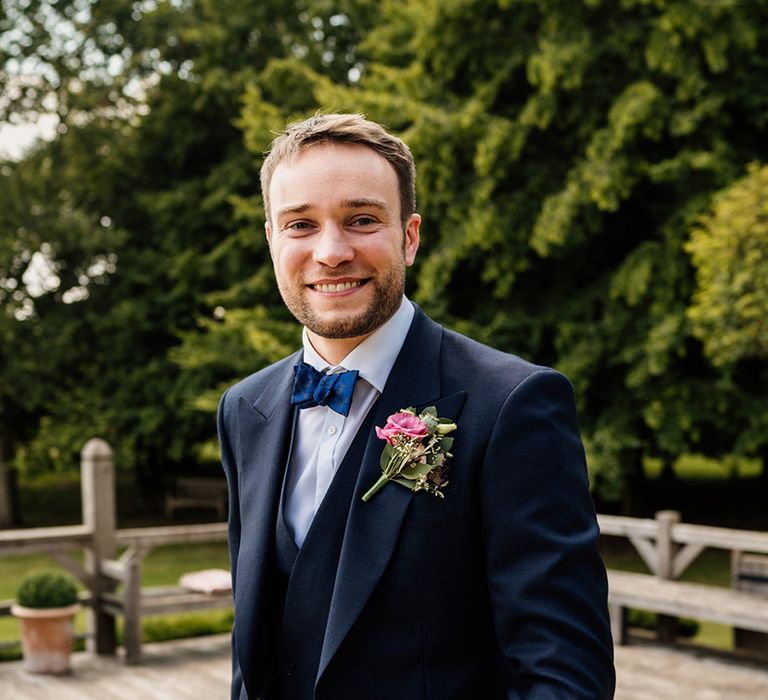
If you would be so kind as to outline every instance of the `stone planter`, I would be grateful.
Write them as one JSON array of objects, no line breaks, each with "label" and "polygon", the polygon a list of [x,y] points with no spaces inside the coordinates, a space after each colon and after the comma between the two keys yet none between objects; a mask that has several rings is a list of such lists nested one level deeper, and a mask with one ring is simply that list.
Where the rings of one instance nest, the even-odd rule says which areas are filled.
[{"label": "stone planter", "polygon": [[61,674],[70,672],[70,654],[73,648],[74,636],[74,617],[81,607],[78,603],[69,606],[57,608],[30,608],[17,605],[12,605],[11,612],[20,622],[22,648],[24,660],[23,665],[25,670],[34,673]]}]

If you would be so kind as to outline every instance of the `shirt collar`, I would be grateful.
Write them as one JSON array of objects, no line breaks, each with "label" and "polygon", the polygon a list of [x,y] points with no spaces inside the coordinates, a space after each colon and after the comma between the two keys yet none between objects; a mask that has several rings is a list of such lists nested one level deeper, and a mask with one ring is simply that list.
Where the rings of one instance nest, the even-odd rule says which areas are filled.
[{"label": "shirt collar", "polygon": [[360,375],[381,393],[406,337],[415,312],[412,305],[404,295],[400,307],[392,317],[358,345],[337,365],[333,367],[316,352],[309,339],[306,326],[303,330],[304,361],[319,371],[334,371],[338,369],[351,370],[357,369]]}]

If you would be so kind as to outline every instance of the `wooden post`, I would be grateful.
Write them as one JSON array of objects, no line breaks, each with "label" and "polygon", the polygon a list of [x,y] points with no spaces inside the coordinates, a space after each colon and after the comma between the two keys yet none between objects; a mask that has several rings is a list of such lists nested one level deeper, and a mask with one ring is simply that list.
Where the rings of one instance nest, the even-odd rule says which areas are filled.
[{"label": "wooden post", "polygon": [[[664,579],[672,579],[673,575],[676,547],[672,539],[672,532],[674,525],[680,522],[681,517],[678,511],[667,510],[657,512],[655,518],[658,524],[656,548],[657,554],[657,577]],[[674,642],[677,635],[678,621],[676,617],[658,614],[657,636],[659,641],[670,643]]]},{"label": "wooden post", "polygon": [[623,645],[627,643],[627,609],[622,605],[613,605],[609,603],[609,613],[611,630],[613,641],[615,645]]},{"label": "wooden post", "polygon": [[116,529],[114,467],[113,453],[108,443],[100,438],[93,438],[87,442],[81,453],[81,478],[83,523],[89,527],[93,533],[90,547],[85,550],[85,568],[93,583],[91,592],[92,604],[87,611],[87,648],[91,653],[104,654],[116,654],[116,627],[114,618],[103,610],[101,594],[114,590],[115,583],[101,573],[101,562],[105,559],[113,559],[116,551]]},{"label": "wooden post", "polygon": [[124,592],[125,596],[124,619],[124,634],[125,660],[127,664],[140,664],[142,659],[141,640],[141,557],[140,553],[133,551],[126,557],[121,558],[125,563],[125,575]]}]

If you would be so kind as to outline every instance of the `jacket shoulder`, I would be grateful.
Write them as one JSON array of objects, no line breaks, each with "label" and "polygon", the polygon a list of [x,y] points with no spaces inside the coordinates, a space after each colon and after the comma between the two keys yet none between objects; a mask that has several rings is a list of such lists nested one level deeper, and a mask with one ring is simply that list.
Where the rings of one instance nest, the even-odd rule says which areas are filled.
[{"label": "jacket shoulder", "polygon": [[448,377],[456,377],[463,381],[471,377],[474,383],[487,386],[490,392],[506,396],[527,379],[538,374],[557,375],[568,381],[558,372],[548,367],[532,363],[516,355],[493,348],[454,331],[444,329],[442,361],[444,374]]},{"label": "jacket shoulder", "polygon": [[242,397],[252,405],[256,403],[260,397],[278,382],[282,381],[288,373],[292,372],[293,366],[301,361],[302,351],[300,350],[295,353],[284,358],[248,376],[229,387],[224,393],[220,402],[224,407],[231,402],[235,402]]}]

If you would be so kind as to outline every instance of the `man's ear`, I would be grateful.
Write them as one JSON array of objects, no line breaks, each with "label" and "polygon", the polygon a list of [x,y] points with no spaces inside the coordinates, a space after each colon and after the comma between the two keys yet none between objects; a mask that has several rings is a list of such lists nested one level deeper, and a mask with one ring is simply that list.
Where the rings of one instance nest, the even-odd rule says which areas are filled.
[{"label": "man's ear", "polygon": [[421,216],[414,212],[409,218],[405,229],[404,256],[405,262],[407,266],[411,266],[414,262],[419,245],[420,239],[420,230]]}]

